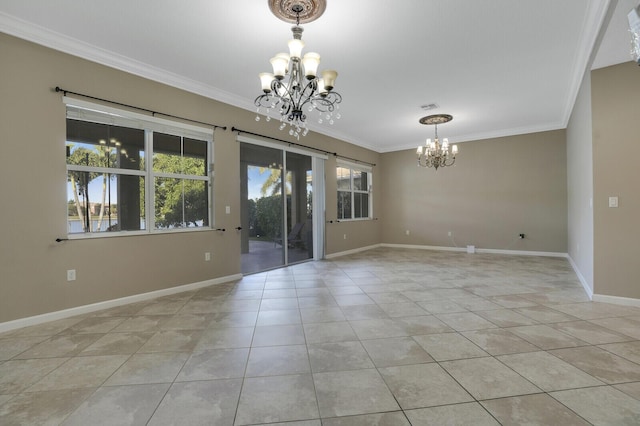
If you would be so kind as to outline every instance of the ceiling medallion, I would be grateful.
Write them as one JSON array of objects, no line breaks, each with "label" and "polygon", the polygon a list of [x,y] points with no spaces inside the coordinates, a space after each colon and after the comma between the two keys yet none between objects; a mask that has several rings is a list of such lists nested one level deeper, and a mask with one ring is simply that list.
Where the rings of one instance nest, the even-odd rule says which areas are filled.
[{"label": "ceiling medallion", "polygon": [[309,23],[319,18],[324,13],[326,6],[326,0],[269,0],[269,6],[273,14],[278,18],[289,23]]},{"label": "ceiling medallion", "polygon": [[454,118],[448,114],[436,114],[423,117],[419,119],[420,123],[426,125],[435,125],[435,139],[428,138],[424,146],[418,146],[416,154],[418,166],[428,168],[435,168],[436,172],[439,167],[452,166],[455,162],[458,151],[457,145],[453,145],[450,150],[448,138],[444,138],[441,143],[440,141],[437,128],[438,124],[447,123]]},{"label": "ceiling medallion", "polygon": [[434,125],[446,123],[452,120],[453,118],[451,115],[447,114],[434,114],[436,115],[431,115],[420,118],[419,121],[421,124],[428,125]]}]

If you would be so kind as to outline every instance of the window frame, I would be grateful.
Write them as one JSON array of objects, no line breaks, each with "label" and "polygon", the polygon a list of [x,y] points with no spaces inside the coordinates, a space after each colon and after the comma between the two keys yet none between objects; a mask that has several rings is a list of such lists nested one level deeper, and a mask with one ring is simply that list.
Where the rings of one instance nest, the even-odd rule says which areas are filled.
[{"label": "window frame", "polygon": [[[213,165],[214,155],[213,129],[155,117],[64,96],[63,101],[66,107],[65,128],[67,119],[144,130],[144,170],[71,165],[65,161],[67,178],[70,171],[104,173],[144,177],[144,212],[145,229],[93,232],[70,232],[67,211],[67,238],[72,239],[99,238],[207,231],[214,229],[214,200],[213,193],[214,171]],[[204,181],[207,189],[207,213],[208,225],[194,227],[156,228],[155,211],[155,178],[171,178]],[[162,133],[183,138],[195,139],[206,142],[206,173],[202,175],[193,175],[178,173],[155,172],[153,166],[153,133]],[[67,141],[65,133],[65,146]]]},{"label": "window frame", "polygon": [[[369,166],[357,163],[354,163],[342,160],[337,160],[336,169],[336,181],[337,183],[337,169],[342,168],[349,169],[349,189],[340,189],[336,183],[337,192],[337,202],[339,202],[340,197],[340,193],[349,193],[351,212],[351,217],[347,218],[340,218],[341,213],[338,208],[338,204],[336,204],[336,216],[338,221],[354,221],[373,220],[373,168]],[[368,194],[368,216],[355,217],[356,208],[355,203],[355,194]],[[367,181],[368,185],[366,190],[361,190],[355,189],[354,182],[354,171],[356,171],[367,175]]]}]

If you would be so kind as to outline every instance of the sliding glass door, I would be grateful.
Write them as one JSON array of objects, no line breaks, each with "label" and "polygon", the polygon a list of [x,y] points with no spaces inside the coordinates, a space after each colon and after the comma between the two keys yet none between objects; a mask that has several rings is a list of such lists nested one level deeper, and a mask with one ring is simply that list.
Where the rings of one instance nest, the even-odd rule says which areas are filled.
[{"label": "sliding glass door", "polygon": [[241,245],[242,273],[247,274],[267,270],[314,258],[314,226],[313,215],[313,188],[312,157],[298,152],[290,152],[283,149],[249,143],[241,142],[240,149],[242,241]]},{"label": "sliding glass door", "polygon": [[288,263],[293,263],[313,258],[313,242],[312,167],[311,157],[296,153],[286,152],[286,177],[288,190],[286,196],[286,231],[287,238],[286,249]]}]

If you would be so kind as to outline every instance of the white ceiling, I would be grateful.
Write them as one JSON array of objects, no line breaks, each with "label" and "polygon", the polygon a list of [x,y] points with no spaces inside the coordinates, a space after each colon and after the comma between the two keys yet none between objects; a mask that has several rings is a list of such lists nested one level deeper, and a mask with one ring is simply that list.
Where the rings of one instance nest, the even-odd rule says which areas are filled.
[{"label": "white ceiling", "polygon": [[[322,54],[321,68],[335,68],[339,73],[335,90],[342,94],[341,119],[331,126],[310,120],[311,129],[381,152],[415,147],[433,134],[433,128],[420,125],[417,119],[431,113],[451,113],[455,120],[440,127],[439,134],[455,142],[565,128],[600,27],[613,0],[397,0],[328,0],[326,11],[317,21],[304,25],[305,50]],[[291,26],[271,15],[267,0],[136,0],[1,0],[0,5],[0,31],[253,111],[253,99],[261,93],[257,73],[270,70],[269,58],[286,48]],[[600,67],[630,60],[626,27],[617,30],[617,38],[607,35],[603,43],[611,41],[605,53],[595,58]],[[638,1],[619,0],[626,26],[626,14]],[[422,112],[422,104],[438,103],[439,109]]]}]

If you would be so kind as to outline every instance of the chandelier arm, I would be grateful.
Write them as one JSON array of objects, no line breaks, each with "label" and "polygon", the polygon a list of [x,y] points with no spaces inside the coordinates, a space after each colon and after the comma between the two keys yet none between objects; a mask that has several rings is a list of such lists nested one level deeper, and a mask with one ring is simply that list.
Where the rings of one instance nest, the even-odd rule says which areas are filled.
[{"label": "chandelier arm", "polygon": [[438,168],[451,166],[455,164],[456,157],[450,157],[448,153],[441,151],[443,150],[435,149],[430,155],[428,150],[418,158],[417,163],[418,167],[429,168],[434,168],[436,171]]},{"label": "chandelier arm", "polygon": [[308,81],[308,82],[301,91],[301,97],[312,98],[317,88],[317,80],[318,79],[314,78]]},{"label": "chandelier arm", "polygon": [[316,95],[311,100],[315,108],[316,109],[321,112],[332,112],[336,109],[336,105],[342,102],[342,97],[339,93],[331,91],[326,96]]},{"label": "chandelier arm", "polygon": [[[295,103],[293,102],[292,91],[292,84],[285,84],[278,80],[274,80],[272,83],[272,89],[274,96],[277,100],[273,105],[274,108],[280,106],[280,113],[282,117],[290,115],[292,109],[295,110]],[[283,90],[286,94],[286,96],[281,95]]]},{"label": "chandelier arm", "polygon": [[302,87],[300,78],[301,74],[300,70],[296,68],[298,64],[296,63],[292,68],[288,84],[284,84],[278,81],[274,82],[276,95],[282,102],[281,113],[282,119],[286,118],[289,122],[295,122],[304,123],[306,119],[306,115],[302,112],[302,108],[305,103],[306,97],[311,96],[304,93],[313,88],[310,83]]},{"label": "chandelier arm", "polygon": [[439,164],[436,160],[435,157],[424,154],[418,159],[418,164],[420,167],[427,168],[434,168],[435,166],[436,170],[439,166]]},{"label": "chandelier arm", "polygon": [[299,109],[302,110],[306,105],[310,103],[315,107],[313,103],[316,95],[314,95],[317,88],[317,79],[314,78],[307,83],[301,91],[300,94],[299,105]]},{"label": "chandelier arm", "polygon": [[[295,89],[293,83],[292,85],[292,80],[289,80],[289,84],[285,84],[279,81],[274,81],[274,85],[278,87],[274,91],[274,92],[278,98],[285,102],[289,103],[293,103],[294,98],[293,94]],[[282,94],[283,88],[287,96],[283,96]]]},{"label": "chandelier arm", "polygon": [[272,109],[276,107],[281,102],[279,98],[275,96],[271,96],[268,94],[264,94],[257,97],[254,102],[254,105],[259,108],[263,108]]},{"label": "chandelier arm", "polygon": [[269,99],[268,95],[264,94],[263,95],[259,95],[254,101],[254,105],[257,107],[263,107],[267,105],[263,105],[263,101],[268,103]]}]

